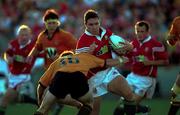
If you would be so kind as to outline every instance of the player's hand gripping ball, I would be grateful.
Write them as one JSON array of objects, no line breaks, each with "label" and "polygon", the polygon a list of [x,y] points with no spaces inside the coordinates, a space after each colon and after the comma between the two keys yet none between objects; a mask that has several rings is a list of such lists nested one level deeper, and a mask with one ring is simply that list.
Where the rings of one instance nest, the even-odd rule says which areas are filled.
[{"label": "player's hand gripping ball", "polygon": [[125,54],[126,53],[130,50],[131,50],[131,44],[127,41],[121,37],[116,35],[111,35],[110,38],[109,42],[113,50],[117,53],[121,55]]}]

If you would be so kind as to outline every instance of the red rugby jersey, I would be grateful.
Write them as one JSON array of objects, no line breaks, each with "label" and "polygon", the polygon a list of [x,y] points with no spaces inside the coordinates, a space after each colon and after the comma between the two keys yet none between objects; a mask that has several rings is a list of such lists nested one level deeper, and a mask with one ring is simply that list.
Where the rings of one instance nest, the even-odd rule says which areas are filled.
[{"label": "red rugby jersey", "polygon": [[134,47],[133,51],[130,54],[132,62],[132,72],[134,72],[134,73],[139,75],[146,76],[156,77],[157,75],[157,67],[159,66],[155,66],[149,65],[151,66],[146,66],[139,60],[141,60],[140,57],[142,57],[143,55],[143,57],[153,61],[154,60],[168,60],[168,53],[166,52],[164,47],[163,44],[158,41],[154,38],[150,38],[150,39],[144,41],[146,42],[141,43],[136,39],[133,40],[132,43]]},{"label": "red rugby jersey", "polygon": [[[102,31],[100,36],[93,35],[87,31],[84,32],[86,33],[83,33],[81,37],[80,37],[76,46],[76,52],[78,53],[82,52],[86,52],[88,51],[91,44],[95,42],[95,43],[97,46],[97,47],[93,53],[93,55],[102,59],[105,59],[112,58],[111,54],[111,50],[109,46],[109,38],[112,34],[113,33],[109,30],[107,30],[102,28],[101,27]],[[106,69],[104,68],[98,68],[90,70],[94,73],[96,73],[101,70]],[[93,75],[91,74],[87,75],[90,77]]]},{"label": "red rugby jersey", "polygon": [[[35,41],[30,41],[28,44],[21,48],[20,43],[19,45],[18,39],[13,39],[15,40],[10,41],[9,46],[6,52],[10,57],[13,57],[17,56],[24,59],[25,60],[28,55],[33,47],[35,43]],[[8,66],[9,66],[9,69],[11,73],[16,75],[17,74],[30,74],[31,72],[32,67],[35,61],[35,59],[34,59],[31,64],[29,64],[25,62],[21,62],[14,60],[12,64],[11,62]]]}]

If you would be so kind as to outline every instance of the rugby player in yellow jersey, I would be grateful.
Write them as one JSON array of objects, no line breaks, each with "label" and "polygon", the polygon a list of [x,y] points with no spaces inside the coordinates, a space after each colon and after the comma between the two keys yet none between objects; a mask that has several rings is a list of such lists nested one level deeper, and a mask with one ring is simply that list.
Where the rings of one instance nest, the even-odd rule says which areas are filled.
[{"label": "rugby player in yellow jersey", "polygon": [[[54,61],[40,79],[39,82],[42,86],[49,86],[49,88],[40,106],[34,115],[43,115],[48,112],[50,108],[54,103],[54,102],[59,101],[67,103],[68,100],[65,100],[67,95],[69,94],[72,98],[77,100],[83,104],[83,105],[80,109],[77,115],[90,115],[92,108],[93,99],[92,94],[90,89],[89,91],[89,87],[87,75],[89,69],[97,67],[111,66],[115,66],[120,64],[119,58],[117,59],[108,59],[104,60],[92,55],[87,53],[83,53],[75,54],[70,51],[66,51],[62,53],[58,59]],[[125,82],[123,88],[124,86],[126,92],[124,93],[129,93],[129,95],[133,95],[133,94],[130,88],[127,83],[128,82]],[[123,59],[125,63],[125,58],[121,58],[121,60]],[[123,63],[122,60],[121,63]]]}]

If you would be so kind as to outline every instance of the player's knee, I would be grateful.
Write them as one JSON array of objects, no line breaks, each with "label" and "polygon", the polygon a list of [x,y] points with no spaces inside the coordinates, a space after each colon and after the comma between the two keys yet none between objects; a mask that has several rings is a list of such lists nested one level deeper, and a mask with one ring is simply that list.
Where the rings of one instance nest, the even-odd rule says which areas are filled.
[{"label": "player's knee", "polygon": [[128,92],[124,94],[124,98],[129,101],[135,101],[136,100],[134,95],[133,92]]},{"label": "player's knee", "polygon": [[77,115],[90,115],[92,111],[92,107],[88,105],[83,105],[80,109]]}]

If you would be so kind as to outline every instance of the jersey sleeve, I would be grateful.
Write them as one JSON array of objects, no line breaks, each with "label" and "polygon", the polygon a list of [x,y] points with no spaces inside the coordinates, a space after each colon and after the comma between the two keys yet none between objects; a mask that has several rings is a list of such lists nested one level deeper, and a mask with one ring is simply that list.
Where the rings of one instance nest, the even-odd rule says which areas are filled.
[{"label": "jersey sleeve", "polygon": [[72,51],[72,49],[76,49],[77,40],[76,39],[71,33],[67,33],[67,35],[66,36],[68,41],[64,41],[67,43],[67,47],[69,47]]},{"label": "jersey sleeve", "polygon": [[76,46],[76,53],[88,52],[89,50],[89,48],[90,44],[88,43],[87,42],[86,36],[84,35],[82,35],[79,39]]},{"label": "jersey sleeve", "polygon": [[38,51],[42,51],[43,50],[42,45],[41,41],[42,43],[42,39],[43,33],[40,33],[38,37],[34,46],[34,48],[38,50]]},{"label": "jersey sleeve", "polygon": [[8,48],[5,53],[6,54],[8,54],[8,56],[13,56],[13,44],[11,43],[8,44]]},{"label": "jersey sleeve", "polygon": [[93,60],[94,64],[95,64],[93,68],[98,67],[104,67],[105,65],[105,60],[102,59],[90,54],[87,54],[87,55],[89,59],[89,60]]},{"label": "jersey sleeve", "polygon": [[55,67],[55,62],[57,61],[53,62],[45,72],[41,77],[39,81],[39,83],[43,85],[45,87],[49,86],[54,76],[53,75]]},{"label": "jersey sleeve", "polygon": [[153,48],[154,52],[154,53],[156,60],[167,60],[168,58],[168,54],[163,44],[159,42],[155,43],[157,44],[156,47]]}]

